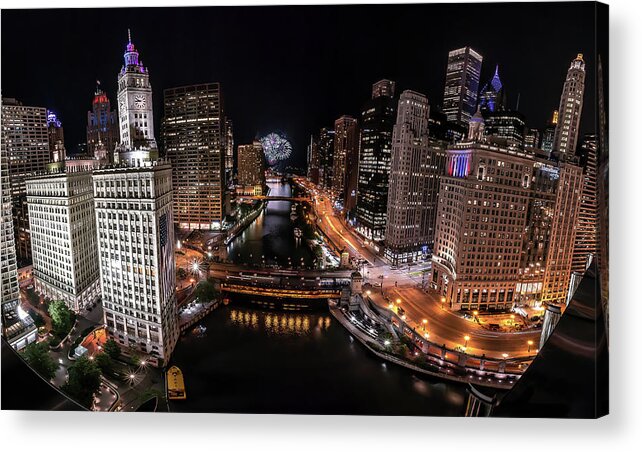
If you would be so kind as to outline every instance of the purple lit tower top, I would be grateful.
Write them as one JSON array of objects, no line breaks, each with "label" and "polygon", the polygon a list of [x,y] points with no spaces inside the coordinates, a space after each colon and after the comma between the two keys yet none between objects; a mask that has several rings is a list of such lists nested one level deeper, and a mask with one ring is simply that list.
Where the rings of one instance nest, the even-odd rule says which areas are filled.
[{"label": "purple lit tower top", "polygon": [[126,51],[124,54],[125,65],[121,71],[132,70],[137,71],[146,72],[141,60],[139,63],[139,54],[131,40],[131,32],[128,28],[128,43],[126,47]]}]

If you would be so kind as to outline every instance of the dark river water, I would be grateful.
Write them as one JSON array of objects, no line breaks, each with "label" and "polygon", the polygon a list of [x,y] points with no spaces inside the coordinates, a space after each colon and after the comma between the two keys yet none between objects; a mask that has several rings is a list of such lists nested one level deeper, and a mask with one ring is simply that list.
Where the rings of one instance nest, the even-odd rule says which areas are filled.
[{"label": "dark river water", "polygon": [[[463,386],[416,376],[410,371],[384,362],[371,354],[336,321],[322,303],[314,312],[271,311],[257,310],[247,301],[234,300],[227,306],[223,306],[206,317],[200,325],[206,327],[205,333],[199,335],[191,331],[180,337],[171,362],[183,369],[188,400],[171,402],[171,411],[196,412],[407,415],[461,416],[464,410],[465,390]],[[260,262],[264,254],[268,263],[287,264],[288,258],[312,260],[312,254],[305,245],[296,245],[290,218],[290,201],[270,201],[266,210],[242,235],[233,241],[228,249],[230,258],[236,262]],[[285,184],[271,184],[271,194],[290,195],[290,186]]]}]

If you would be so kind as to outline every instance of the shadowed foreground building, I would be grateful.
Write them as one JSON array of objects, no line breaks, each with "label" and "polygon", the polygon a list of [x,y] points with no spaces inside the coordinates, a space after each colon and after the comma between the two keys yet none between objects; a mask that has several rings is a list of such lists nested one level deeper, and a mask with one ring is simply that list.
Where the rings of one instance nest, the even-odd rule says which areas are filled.
[{"label": "shadowed foreground building", "polygon": [[390,166],[392,146],[392,135],[396,117],[397,103],[394,98],[395,82],[388,80],[381,80],[373,85],[372,97],[362,108],[360,127],[360,144],[357,201],[356,210],[357,230],[367,238],[376,242],[382,242],[385,237]]},{"label": "shadowed foreground building", "polygon": [[174,204],[174,221],[181,229],[199,229],[216,230],[221,228],[225,216],[224,203],[226,161],[227,129],[224,117],[220,83],[205,84],[166,89],[164,95],[163,139],[167,158],[171,161],[173,169]]}]

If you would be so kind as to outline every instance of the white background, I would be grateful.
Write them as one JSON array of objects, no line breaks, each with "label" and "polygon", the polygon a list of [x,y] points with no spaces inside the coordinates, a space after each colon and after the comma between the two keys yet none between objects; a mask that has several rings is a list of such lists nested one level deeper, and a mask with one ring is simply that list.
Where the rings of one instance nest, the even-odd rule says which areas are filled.
[{"label": "white background", "polygon": [[[611,415],[599,420],[545,420],[387,417],[265,415],[173,414],[22,412],[0,412],[0,447],[5,451],[111,450],[144,451],[173,449],[177,451],[241,450],[354,451],[394,450],[437,451],[483,450],[542,451],[572,450],[593,451],[642,450],[641,350],[642,336],[638,332],[638,325],[642,324],[642,300],[640,286],[640,239],[640,195],[642,143],[641,58],[642,30],[640,0],[611,0],[610,5],[610,190],[611,282],[610,286],[611,332]],[[2,0],[2,8],[19,8],[133,6],[185,6],[176,0],[56,1]],[[229,4],[234,2],[188,1],[188,5]],[[290,2],[280,0],[279,4],[324,3],[345,3],[340,1],[324,2]],[[254,1],[245,4],[269,4],[275,1]],[[20,392],[29,388],[15,388]],[[2,45],[20,45],[14,42]]]}]

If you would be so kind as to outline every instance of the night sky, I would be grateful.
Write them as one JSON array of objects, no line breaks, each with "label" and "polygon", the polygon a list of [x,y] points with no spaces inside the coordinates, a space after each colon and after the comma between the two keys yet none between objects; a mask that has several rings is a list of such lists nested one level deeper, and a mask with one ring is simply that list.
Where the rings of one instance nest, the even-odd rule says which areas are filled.
[{"label": "night sky", "polygon": [[571,60],[580,52],[584,53],[588,72],[581,132],[594,132],[594,3],[578,3],[407,5],[367,6],[252,7],[2,10],[2,95],[56,111],[64,124],[67,152],[75,152],[78,143],[86,141],[85,128],[97,79],[116,108],[117,75],[122,65],[128,26],[132,31],[132,39],[149,71],[153,88],[156,138],[159,143],[164,88],[214,81],[222,82],[226,113],[234,122],[235,144],[249,143],[256,136],[279,130],[291,138],[295,156],[293,163],[303,166],[309,134],[330,125],[342,114],[358,116],[362,105],[370,96],[371,84],[384,77],[397,81],[397,93],[409,88],[427,94],[431,105],[441,105],[448,51],[468,44],[484,56],[480,88],[491,76],[497,63],[512,108],[520,92],[519,110],[526,115],[528,126],[542,128],[558,104],[565,75]]}]

